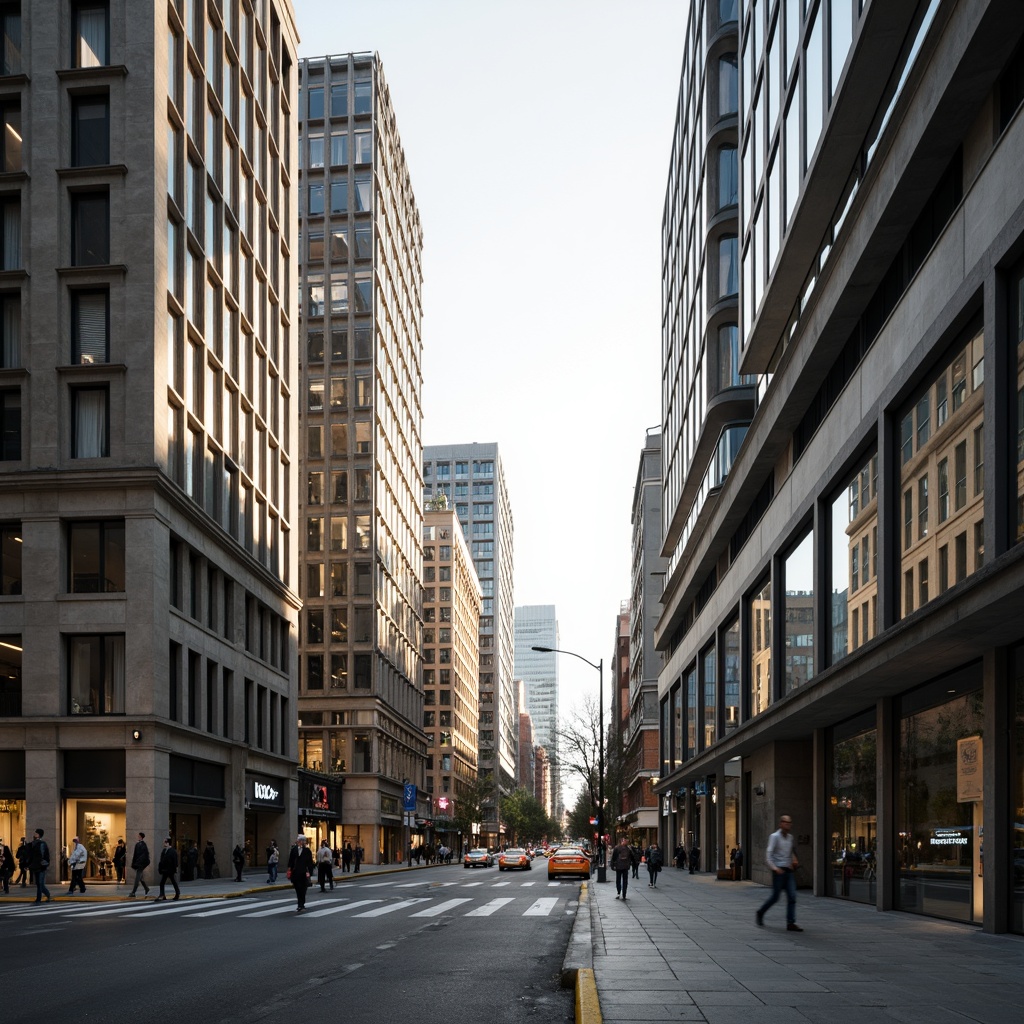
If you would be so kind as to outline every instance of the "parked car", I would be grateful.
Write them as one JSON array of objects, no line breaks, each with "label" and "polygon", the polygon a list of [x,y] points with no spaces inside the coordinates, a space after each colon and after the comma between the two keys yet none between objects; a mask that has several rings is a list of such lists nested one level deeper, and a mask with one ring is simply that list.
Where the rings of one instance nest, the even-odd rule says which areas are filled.
[{"label": "parked car", "polygon": [[519,848],[512,848],[504,851],[500,856],[498,862],[499,872],[518,868],[524,870],[528,870],[532,869],[532,861],[527,851]]},{"label": "parked car", "polygon": [[464,858],[464,868],[481,866],[488,867],[493,866],[494,861],[492,856],[488,850],[481,848],[475,848],[468,851]]}]

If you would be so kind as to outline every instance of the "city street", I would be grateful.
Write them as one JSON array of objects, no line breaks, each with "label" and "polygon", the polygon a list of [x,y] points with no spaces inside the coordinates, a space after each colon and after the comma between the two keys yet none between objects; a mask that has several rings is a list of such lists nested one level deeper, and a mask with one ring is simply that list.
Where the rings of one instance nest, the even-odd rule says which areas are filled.
[{"label": "city street", "polygon": [[76,1018],[122,1021],[134,1013],[183,1013],[209,1024],[281,1019],[286,1015],[333,1014],[340,1006],[352,1019],[410,1019],[448,1017],[456,1007],[460,1018],[513,1022],[529,1019],[561,1024],[573,1018],[572,991],[559,988],[559,973],[577,907],[579,882],[548,882],[543,871],[508,876],[493,870],[468,872],[452,869],[351,878],[322,894],[316,885],[309,890],[305,914],[296,914],[293,890],[278,888],[231,898],[194,896],[197,887],[184,886],[181,902],[156,903],[151,899],[54,900],[50,903],[0,902],[0,923],[5,939],[0,982],[6,994],[6,1020]]}]

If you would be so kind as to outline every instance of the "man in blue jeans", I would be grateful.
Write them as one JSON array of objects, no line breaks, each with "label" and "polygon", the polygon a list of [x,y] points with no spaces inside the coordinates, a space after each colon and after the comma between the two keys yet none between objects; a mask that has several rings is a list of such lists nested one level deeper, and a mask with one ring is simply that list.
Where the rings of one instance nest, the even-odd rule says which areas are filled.
[{"label": "man in blue jeans", "polygon": [[35,879],[37,890],[36,903],[40,903],[45,898],[48,903],[51,899],[51,895],[45,883],[46,872],[49,866],[50,858],[48,846],[43,837],[44,829],[36,829],[29,851],[28,867]]},{"label": "man in blue jeans", "polygon": [[756,913],[756,924],[763,927],[763,918],[765,913],[779,898],[784,889],[787,895],[787,930],[799,932],[804,930],[795,921],[796,891],[795,871],[798,866],[798,861],[794,852],[794,840],[791,834],[792,819],[787,815],[780,817],[780,828],[770,836],[766,853],[766,861],[773,874],[773,883],[772,894],[762,905]]}]

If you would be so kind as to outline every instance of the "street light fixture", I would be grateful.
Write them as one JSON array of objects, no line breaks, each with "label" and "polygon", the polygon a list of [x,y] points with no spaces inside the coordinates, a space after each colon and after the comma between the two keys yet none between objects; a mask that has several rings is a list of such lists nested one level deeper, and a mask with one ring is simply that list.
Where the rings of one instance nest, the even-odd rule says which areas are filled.
[{"label": "street light fixture", "polygon": [[571,651],[543,646],[532,646],[532,650],[541,653],[553,653],[564,654],[577,658],[598,671],[599,675],[599,763],[597,825],[598,823],[598,849],[597,882],[602,883],[607,882],[604,831],[604,709],[603,686],[603,658],[596,665],[581,655]]}]

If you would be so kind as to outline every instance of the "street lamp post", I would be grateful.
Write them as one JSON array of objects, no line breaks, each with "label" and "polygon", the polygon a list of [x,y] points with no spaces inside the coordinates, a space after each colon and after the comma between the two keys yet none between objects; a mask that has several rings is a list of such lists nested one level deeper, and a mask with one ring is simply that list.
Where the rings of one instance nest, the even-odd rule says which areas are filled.
[{"label": "street lamp post", "polygon": [[575,652],[543,646],[533,646],[532,650],[541,653],[557,653],[572,656],[582,661],[598,671],[599,675],[599,765],[597,822],[598,826],[598,848],[597,881],[601,883],[607,882],[605,841],[604,840],[604,710],[603,683],[603,658],[596,665]]}]

